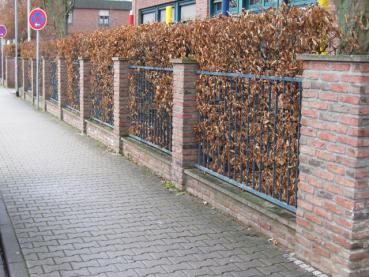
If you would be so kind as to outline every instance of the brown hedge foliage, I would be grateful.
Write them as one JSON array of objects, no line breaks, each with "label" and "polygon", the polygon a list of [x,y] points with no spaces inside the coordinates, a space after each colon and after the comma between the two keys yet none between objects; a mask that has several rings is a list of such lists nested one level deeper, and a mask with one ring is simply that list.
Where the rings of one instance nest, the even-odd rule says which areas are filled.
[{"label": "brown hedge foliage", "polygon": [[[169,26],[161,23],[135,26],[127,26],[85,34],[76,34],[54,42],[44,43],[42,50],[45,55],[55,57],[54,52],[65,58],[68,65],[68,81],[73,79],[72,61],[81,56],[91,59],[93,67],[92,82],[94,89],[103,93],[103,108],[112,109],[112,75],[110,70],[113,56],[130,58],[131,64],[151,66],[171,67],[170,58],[192,58],[197,61],[201,70],[231,72],[260,75],[288,76],[293,77],[302,73],[302,62],[296,61],[296,55],[302,53],[319,53],[323,51],[335,52],[335,43],[340,35],[332,17],[323,9],[316,6],[305,8],[293,8],[283,5],[277,10],[271,9],[259,14],[244,13],[240,16],[211,18],[207,20],[173,24]],[[258,122],[251,125],[250,132],[253,134],[264,130],[264,134],[274,132],[279,139],[271,146],[273,152],[281,153],[280,158],[271,157],[278,167],[277,171],[278,187],[283,193],[283,199],[293,196],[295,191],[293,186],[286,192],[284,177],[288,168],[296,167],[297,155],[292,156],[287,162],[287,149],[291,149],[295,154],[298,140],[289,138],[282,134],[280,128],[276,132],[272,131],[274,117],[264,111],[267,100],[257,86],[253,87],[252,94],[248,95],[245,105],[250,108],[247,114],[233,96],[228,96],[231,109],[225,112],[221,117],[217,117],[216,108],[208,101],[217,95],[213,85],[218,83],[210,77],[202,76],[197,84],[198,96],[198,109],[205,120],[198,125],[196,129],[199,139],[213,144],[213,148],[205,151],[220,149],[220,159],[224,160],[231,159],[228,153],[246,145],[240,144],[239,140],[227,141],[226,137],[240,138],[245,136],[244,131],[228,133],[226,129],[219,129],[219,127],[230,123],[230,110],[237,111],[236,116],[239,123],[245,116],[253,117],[257,114]],[[271,166],[263,163],[263,154],[257,154],[258,149],[265,144],[265,139],[262,135],[249,151],[255,154],[244,160],[239,156],[231,160],[231,171],[244,170],[252,159],[263,166],[268,180],[263,180],[266,186],[262,190],[269,194]],[[172,95],[170,83],[172,77],[167,74],[164,78],[148,78],[155,90],[156,107],[172,112]],[[297,95],[290,95],[293,100],[292,104],[285,99],[279,108],[280,119],[285,125],[286,132],[295,137],[297,130],[297,107],[290,113],[297,100]],[[259,94],[261,106],[256,110],[252,108],[252,99]],[[224,174],[221,168],[216,168],[217,160],[212,160],[214,170]],[[272,97],[281,97],[276,87],[272,92]],[[135,107],[135,96],[131,95],[130,106]],[[25,50],[28,46],[24,48],[24,53],[32,54],[32,50]],[[69,94],[72,90],[72,86],[68,85]],[[296,179],[295,172],[291,178]],[[97,82],[95,76],[101,79]],[[135,91],[131,86],[130,91]],[[209,157],[211,152],[206,152]],[[135,133],[137,128],[133,128]]]},{"label": "brown hedge foliage", "polygon": [[14,57],[15,55],[15,45],[13,44],[9,45],[5,45],[4,48],[4,56],[9,57]]},{"label": "brown hedge foliage", "polygon": [[[334,26],[333,20],[329,14],[319,7],[299,8],[293,8],[282,5],[280,9],[276,10],[271,9],[259,14],[245,13],[239,16],[231,17],[219,17],[202,21],[195,21],[187,23],[179,23],[169,26],[159,23],[147,25],[131,26],[124,26],[112,29],[102,30],[87,34],[74,34],[56,41],[43,42],[41,48],[41,54],[53,58],[57,55],[65,58],[68,64],[79,56],[90,58],[97,72],[103,75],[111,64],[111,57],[116,56],[131,58],[132,64],[152,66],[171,67],[170,58],[190,57],[197,60],[202,70],[236,72],[270,75],[287,76],[295,76],[301,73],[302,63],[296,61],[296,53],[320,53],[322,45],[334,50],[333,40],[340,34]],[[26,44],[21,49],[22,56],[30,57],[34,55],[34,44]],[[109,75],[102,78],[110,79]],[[322,44],[323,38],[326,43]]]}]

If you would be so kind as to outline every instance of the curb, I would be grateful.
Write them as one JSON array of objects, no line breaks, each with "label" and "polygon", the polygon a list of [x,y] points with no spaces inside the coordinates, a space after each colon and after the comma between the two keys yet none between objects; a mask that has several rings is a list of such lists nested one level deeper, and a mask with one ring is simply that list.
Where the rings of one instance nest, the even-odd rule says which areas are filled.
[{"label": "curb", "polygon": [[5,261],[5,265],[9,277],[28,277],[30,276],[28,272],[26,264],[18,241],[12,224],[9,216],[7,212],[5,204],[1,194],[0,199],[0,230],[1,244],[3,248],[4,255]]}]

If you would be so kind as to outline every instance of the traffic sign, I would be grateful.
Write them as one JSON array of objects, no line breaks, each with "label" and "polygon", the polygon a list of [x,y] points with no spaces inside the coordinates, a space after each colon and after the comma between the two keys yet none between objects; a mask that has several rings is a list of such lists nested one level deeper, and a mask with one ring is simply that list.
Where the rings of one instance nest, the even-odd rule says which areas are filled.
[{"label": "traffic sign", "polygon": [[30,27],[34,30],[38,31],[43,29],[46,25],[47,21],[47,16],[45,11],[39,8],[35,8],[37,9],[32,10],[29,15],[29,21]]},{"label": "traffic sign", "polygon": [[5,37],[7,33],[7,29],[4,25],[0,25],[0,38],[5,38]]}]

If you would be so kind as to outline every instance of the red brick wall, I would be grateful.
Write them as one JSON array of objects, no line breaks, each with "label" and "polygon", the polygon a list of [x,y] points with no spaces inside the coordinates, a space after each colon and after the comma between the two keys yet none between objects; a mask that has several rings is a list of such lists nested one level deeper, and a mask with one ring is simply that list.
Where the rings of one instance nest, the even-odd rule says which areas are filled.
[{"label": "red brick wall", "polygon": [[[139,24],[139,10],[141,9],[150,7],[167,3],[171,3],[175,1],[171,0],[149,0],[145,1],[139,0],[133,0],[133,4],[132,8],[134,12],[135,20],[135,24]],[[196,0],[196,15],[197,19],[203,19],[209,16],[209,1],[207,0]]]},{"label": "red brick wall", "polygon": [[369,58],[364,59],[347,57],[322,57],[318,58],[307,56],[304,61],[302,115],[300,170],[300,177],[297,216],[297,242],[296,253],[303,259],[315,266],[334,276],[369,276],[369,248],[368,244],[369,234],[369,188],[368,184],[369,176],[369,104]]},{"label": "red brick wall", "polygon": [[8,57],[5,59],[6,63],[6,68],[5,72],[7,72],[3,75],[5,75],[6,83],[6,87],[10,88],[14,88],[15,86],[15,59],[12,57]]},{"label": "red brick wall", "polygon": [[[82,32],[90,32],[98,29],[99,15],[99,10],[93,9],[75,9],[73,12],[73,23],[69,25],[69,33]],[[114,27],[128,24],[129,16],[129,11],[117,10],[110,10],[110,17],[111,27]]]}]

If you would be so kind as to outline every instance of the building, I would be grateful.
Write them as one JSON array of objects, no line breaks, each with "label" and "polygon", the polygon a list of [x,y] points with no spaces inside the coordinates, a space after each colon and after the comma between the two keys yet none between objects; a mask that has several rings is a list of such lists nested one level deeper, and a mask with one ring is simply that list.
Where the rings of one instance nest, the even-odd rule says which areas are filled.
[{"label": "building", "polygon": [[[202,19],[220,14],[222,9],[222,0],[179,0],[175,1],[171,0],[133,0],[133,7],[135,18],[135,23],[138,24],[154,22],[161,22],[165,21],[166,6],[171,5],[173,8],[173,21],[176,22],[197,19]],[[286,1],[295,6],[303,6],[311,4],[315,4],[318,0],[230,0],[230,12],[233,14],[237,14],[242,12],[242,10],[248,10],[256,12],[272,7],[278,7],[281,3]]]},{"label": "building", "polygon": [[128,24],[129,20],[129,14],[132,8],[132,1],[107,0],[76,0],[75,5],[73,11],[69,14],[68,23],[68,33],[83,32],[90,32],[96,30],[100,28],[118,26]]}]

